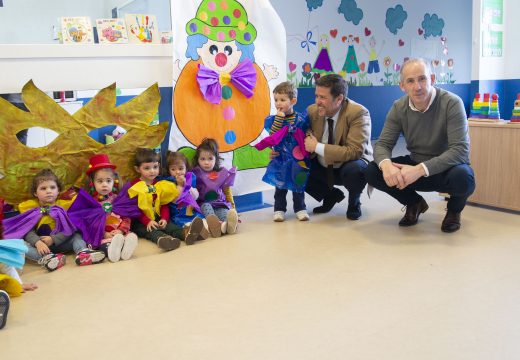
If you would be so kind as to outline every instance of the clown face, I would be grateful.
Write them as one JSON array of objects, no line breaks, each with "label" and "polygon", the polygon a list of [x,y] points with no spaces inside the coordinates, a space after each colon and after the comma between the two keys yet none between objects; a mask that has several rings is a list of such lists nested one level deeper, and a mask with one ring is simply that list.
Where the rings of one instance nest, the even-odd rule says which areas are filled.
[{"label": "clown face", "polygon": [[226,42],[219,42],[211,40],[207,40],[209,41],[196,51],[197,52],[205,66],[219,73],[229,73],[237,66],[241,57],[242,53],[237,47],[234,41]]}]

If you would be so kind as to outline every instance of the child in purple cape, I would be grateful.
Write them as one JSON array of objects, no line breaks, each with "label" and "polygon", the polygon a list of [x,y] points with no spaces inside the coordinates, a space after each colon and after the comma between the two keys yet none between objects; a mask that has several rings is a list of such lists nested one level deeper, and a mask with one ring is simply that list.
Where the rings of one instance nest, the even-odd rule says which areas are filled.
[{"label": "child in purple cape", "polygon": [[231,190],[236,173],[235,166],[228,170],[220,165],[220,159],[217,141],[213,139],[204,139],[197,148],[194,160],[195,165],[193,172],[197,178],[197,188],[199,195],[197,201],[207,221],[210,233],[214,237],[220,237],[222,233],[233,234],[237,231],[238,221],[238,215],[235,207]]},{"label": "child in purple cape", "polygon": [[67,212],[74,225],[81,230],[86,241],[93,249],[101,249],[112,263],[121,260],[127,260],[131,258],[138,244],[138,238],[136,234],[130,231],[131,217],[137,218],[140,214],[136,199],[130,199],[127,195],[126,187],[118,196],[118,177],[115,171],[116,165],[112,164],[106,154],[98,154],[91,157],[89,161],[90,165],[86,172],[90,179],[89,189],[92,194],[87,194],[84,190],[80,190],[76,199]]},{"label": "child in purple cape", "polygon": [[21,203],[18,206],[20,214],[4,221],[4,237],[9,238],[23,238],[26,242],[28,247],[27,258],[37,262],[49,271],[55,270],[63,266],[66,258],[64,253],[72,251],[76,254],[75,263],[80,266],[101,263],[106,255],[100,251],[89,249],[81,235],[70,220],[66,212],[73,200],[59,200],[58,196],[61,189],[61,184],[57,176],[49,169],[43,169],[33,179],[31,191],[35,198]]}]

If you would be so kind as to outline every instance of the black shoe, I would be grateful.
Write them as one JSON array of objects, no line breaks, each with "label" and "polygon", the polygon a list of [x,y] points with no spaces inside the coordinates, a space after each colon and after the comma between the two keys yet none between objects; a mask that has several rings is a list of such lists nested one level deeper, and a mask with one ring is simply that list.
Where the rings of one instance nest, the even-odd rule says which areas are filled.
[{"label": "black shoe", "polygon": [[402,219],[399,222],[399,226],[411,226],[416,224],[418,220],[419,214],[426,212],[429,207],[425,200],[421,196],[421,199],[417,203],[410,205],[406,205],[406,212]]},{"label": "black shoe", "polygon": [[330,211],[334,206],[337,203],[341,202],[345,197],[345,196],[342,191],[336,188],[335,187],[333,193],[336,195],[326,198],[324,198],[323,203],[321,206],[316,207],[313,209],[313,213],[317,214],[322,213],[326,213]]},{"label": "black shoe", "polygon": [[456,231],[460,229],[461,225],[460,218],[461,213],[448,210],[443,221],[441,226],[441,230],[444,232],[451,233]]},{"label": "black shoe", "polygon": [[346,213],[346,217],[350,220],[358,220],[361,216],[362,214],[360,205],[362,204],[360,203],[359,202],[353,205],[349,205]]}]

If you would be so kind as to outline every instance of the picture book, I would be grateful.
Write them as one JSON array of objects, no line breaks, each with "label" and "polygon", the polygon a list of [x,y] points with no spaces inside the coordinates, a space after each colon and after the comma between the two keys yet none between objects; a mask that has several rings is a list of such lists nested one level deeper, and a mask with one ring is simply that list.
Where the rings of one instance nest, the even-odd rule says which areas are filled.
[{"label": "picture book", "polygon": [[90,19],[89,17],[61,17],[61,23],[62,43],[67,44],[93,44],[94,42],[93,30]]},{"label": "picture book", "polygon": [[125,14],[125,18],[127,29],[128,37],[130,43],[160,43],[160,39],[159,30],[156,18],[154,15],[146,14]]},{"label": "picture book", "polygon": [[96,28],[98,36],[99,43],[103,44],[112,43],[127,43],[128,39],[126,25],[124,19],[115,18],[117,19],[96,19]]}]

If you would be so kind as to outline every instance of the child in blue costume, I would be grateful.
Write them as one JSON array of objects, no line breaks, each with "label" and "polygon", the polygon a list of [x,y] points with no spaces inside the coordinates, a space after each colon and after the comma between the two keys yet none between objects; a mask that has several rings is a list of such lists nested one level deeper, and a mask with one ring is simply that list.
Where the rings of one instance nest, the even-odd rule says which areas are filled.
[{"label": "child in blue costume", "polygon": [[236,233],[238,225],[238,215],[235,206],[231,190],[236,174],[236,168],[227,169],[220,164],[221,159],[219,154],[218,143],[213,139],[204,139],[197,148],[194,161],[197,165],[194,167],[193,172],[197,177],[197,188],[199,195],[197,201],[206,220],[208,225],[210,234],[214,237],[220,237],[223,233],[232,234]]},{"label": "child in blue costume", "polygon": [[184,153],[168,151],[166,161],[168,175],[163,179],[176,183],[179,189],[180,194],[174,201],[170,203],[170,220],[177,225],[182,227],[186,235],[190,226],[194,223],[196,228],[202,228],[197,239],[192,237],[185,241],[187,245],[192,245],[195,240],[200,240],[207,239],[209,235],[208,231],[203,224],[203,216],[199,206],[196,201],[198,197],[198,192],[196,188],[196,176],[189,169],[189,162]]},{"label": "child in blue costume", "polygon": [[70,220],[66,212],[74,200],[62,200],[57,198],[61,189],[61,183],[56,175],[49,169],[43,169],[33,179],[31,191],[35,198],[21,203],[18,206],[20,214],[4,221],[4,237],[9,238],[23,238],[29,247],[25,257],[37,262],[49,271],[55,270],[65,265],[65,252],[74,251],[76,264],[81,266],[99,263],[104,260],[105,254],[100,251],[89,249],[81,234]]},{"label": "child in blue costume", "polygon": [[265,121],[265,129],[269,131],[270,136],[254,146],[259,150],[272,145],[272,159],[267,168],[262,180],[267,183],[275,186],[273,221],[278,222],[284,221],[287,204],[286,196],[289,190],[293,192],[293,208],[298,220],[303,221],[309,220],[304,199],[304,192],[309,174],[309,155],[305,150],[303,142],[308,127],[308,119],[295,112],[293,107],[297,101],[297,90],[291,82],[283,82],[276,86],[273,92],[277,114],[267,117]]}]

